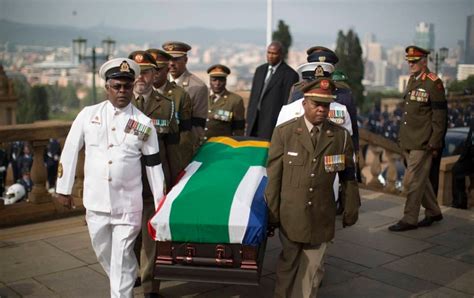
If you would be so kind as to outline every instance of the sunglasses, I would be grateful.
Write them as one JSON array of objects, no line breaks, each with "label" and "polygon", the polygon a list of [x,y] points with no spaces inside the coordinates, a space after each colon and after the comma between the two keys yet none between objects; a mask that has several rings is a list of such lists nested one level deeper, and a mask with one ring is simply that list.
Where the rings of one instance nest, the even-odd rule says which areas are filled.
[{"label": "sunglasses", "polygon": [[109,87],[116,91],[120,91],[122,88],[127,91],[133,89],[134,85],[133,83],[120,84],[116,83],[118,84],[110,84]]}]

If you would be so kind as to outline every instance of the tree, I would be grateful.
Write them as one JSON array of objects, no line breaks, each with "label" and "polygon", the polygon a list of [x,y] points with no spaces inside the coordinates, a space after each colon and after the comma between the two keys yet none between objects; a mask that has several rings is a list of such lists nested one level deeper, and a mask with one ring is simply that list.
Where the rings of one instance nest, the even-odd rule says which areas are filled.
[{"label": "tree", "polygon": [[364,106],[364,88],[362,84],[362,80],[364,75],[364,66],[362,56],[362,50],[358,36],[351,28],[346,35],[340,30],[338,33],[336,44],[336,53],[339,59],[337,66],[337,68],[345,73],[348,77],[348,83],[352,90],[355,99],[356,99],[358,107]]},{"label": "tree", "polygon": [[279,41],[283,46],[283,55],[284,59],[286,59],[288,55],[289,49],[291,47],[292,43],[292,38],[291,34],[289,30],[289,26],[282,20],[279,20],[277,30],[273,32],[272,36],[272,40],[275,41]]},{"label": "tree", "polygon": [[48,99],[48,95],[45,86],[38,85],[31,88],[30,106],[30,110],[29,108],[31,122],[39,120],[48,120],[49,110]]},{"label": "tree", "polygon": [[471,75],[467,77],[467,79],[459,81],[455,80],[456,81],[451,82],[447,88],[450,93],[465,94],[473,94],[474,92],[474,75]]}]

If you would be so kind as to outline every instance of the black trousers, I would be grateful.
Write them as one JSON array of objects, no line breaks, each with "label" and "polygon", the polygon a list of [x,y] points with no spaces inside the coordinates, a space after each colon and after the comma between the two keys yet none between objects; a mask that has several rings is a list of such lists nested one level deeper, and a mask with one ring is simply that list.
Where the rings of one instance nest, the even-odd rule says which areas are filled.
[{"label": "black trousers", "polygon": [[452,206],[458,208],[467,209],[467,197],[466,190],[465,177],[474,174],[474,163],[472,159],[462,160],[458,160],[454,165],[452,171],[452,184],[453,186],[452,191],[453,199]]}]

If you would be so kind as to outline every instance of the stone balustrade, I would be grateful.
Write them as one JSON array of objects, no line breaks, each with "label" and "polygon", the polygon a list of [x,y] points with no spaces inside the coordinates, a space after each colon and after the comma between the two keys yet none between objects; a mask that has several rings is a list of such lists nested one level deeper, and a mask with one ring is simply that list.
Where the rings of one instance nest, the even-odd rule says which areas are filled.
[{"label": "stone balustrade", "polygon": [[[71,122],[55,121],[43,121],[30,124],[0,126],[0,141],[6,148],[9,143],[15,141],[26,141],[31,145],[33,153],[33,162],[31,172],[31,178],[33,182],[33,186],[32,190],[28,195],[28,200],[11,205],[4,206],[0,206],[0,227],[15,225],[32,221],[39,218],[54,218],[69,213],[83,212],[82,201],[82,195],[83,167],[84,155],[82,151],[79,157],[76,175],[76,182],[73,189],[73,195],[77,208],[74,210],[67,210],[53,200],[51,194],[47,191],[46,186],[47,175],[45,166],[43,162],[43,154],[50,138],[54,138],[63,142],[71,126]],[[7,184],[13,183],[10,178]]]},{"label": "stone balustrade", "polygon": [[[84,157],[83,150],[79,157],[74,188],[72,194],[78,207],[74,210],[67,210],[57,203],[47,191],[46,186],[46,171],[43,161],[43,153],[50,138],[55,138],[63,142],[69,131],[71,122],[53,121],[45,121],[32,124],[4,126],[0,126],[0,142],[4,144],[15,141],[27,141],[32,145],[34,156],[31,177],[34,184],[33,189],[29,195],[28,201],[6,206],[0,206],[0,227],[15,225],[45,219],[49,219],[64,216],[70,213],[84,212],[82,201],[84,173],[83,169]],[[397,175],[397,164],[402,163],[402,153],[397,144],[390,140],[361,128],[359,132],[361,149],[359,153],[359,163],[362,175],[362,186],[383,192],[402,194],[397,186],[401,179]],[[451,199],[451,169],[457,157],[443,158],[440,173],[440,190],[438,195],[440,204],[450,205]],[[385,169],[387,171],[384,185],[379,181],[378,177]]]}]

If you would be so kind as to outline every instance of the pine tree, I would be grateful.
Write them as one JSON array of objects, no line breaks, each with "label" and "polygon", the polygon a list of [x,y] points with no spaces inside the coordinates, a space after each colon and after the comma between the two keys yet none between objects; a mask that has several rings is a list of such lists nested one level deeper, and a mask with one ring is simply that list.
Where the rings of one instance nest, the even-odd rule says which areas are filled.
[{"label": "pine tree", "polygon": [[351,28],[346,35],[341,31],[338,32],[338,36],[336,44],[336,53],[339,59],[337,66],[337,68],[345,73],[348,77],[348,83],[352,90],[355,99],[359,107],[363,106],[364,96],[364,88],[362,84],[362,80],[364,75],[364,66],[362,56],[362,50],[358,36]]},{"label": "pine tree", "polygon": [[284,59],[286,59],[288,55],[289,49],[291,47],[292,43],[292,37],[290,32],[289,27],[283,20],[279,20],[277,30],[273,32],[272,36],[272,40],[281,42],[281,43],[283,47],[283,55]]}]

